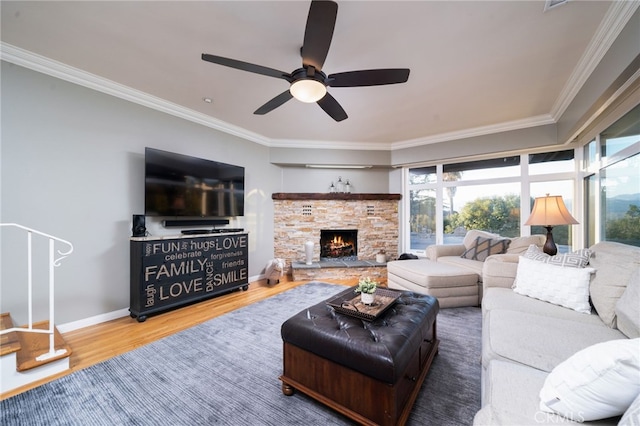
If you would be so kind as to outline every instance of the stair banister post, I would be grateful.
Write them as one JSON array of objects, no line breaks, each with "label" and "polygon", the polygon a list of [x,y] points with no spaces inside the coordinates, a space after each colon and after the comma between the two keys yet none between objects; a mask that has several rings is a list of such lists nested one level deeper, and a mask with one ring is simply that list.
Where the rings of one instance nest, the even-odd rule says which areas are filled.
[{"label": "stair banister post", "polygon": [[32,232],[28,230],[27,235],[27,259],[28,289],[28,329],[32,330],[33,320],[33,292],[32,288],[33,284],[32,258]]},{"label": "stair banister post", "polygon": [[54,320],[55,316],[54,310],[55,308],[55,288],[54,271],[57,261],[55,258],[55,239],[49,236],[49,330],[48,328],[49,336],[49,351],[46,353],[36,357],[36,360],[41,361],[66,353],[66,349],[55,350]]}]

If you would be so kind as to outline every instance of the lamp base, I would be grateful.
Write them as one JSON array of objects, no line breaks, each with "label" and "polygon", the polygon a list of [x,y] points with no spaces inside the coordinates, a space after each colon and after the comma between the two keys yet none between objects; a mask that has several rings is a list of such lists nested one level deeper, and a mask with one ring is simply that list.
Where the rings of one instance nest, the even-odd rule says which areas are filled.
[{"label": "lamp base", "polygon": [[552,233],[552,226],[546,226],[547,232],[546,237],[546,241],[543,247],[543,249],[544,253],[549,254],[547,255],[553,256],[557,254],[557,247],[554,241]]}]

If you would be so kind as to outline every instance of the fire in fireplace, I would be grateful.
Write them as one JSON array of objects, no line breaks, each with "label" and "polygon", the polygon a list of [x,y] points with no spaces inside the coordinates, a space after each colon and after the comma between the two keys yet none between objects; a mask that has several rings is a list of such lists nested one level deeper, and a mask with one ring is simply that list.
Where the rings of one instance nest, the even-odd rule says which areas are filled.
[{"label": "fire in fireplace", "polygon": [[320,260],[357,260],[357,229],[351,230],[321,230],[320,243]]}]

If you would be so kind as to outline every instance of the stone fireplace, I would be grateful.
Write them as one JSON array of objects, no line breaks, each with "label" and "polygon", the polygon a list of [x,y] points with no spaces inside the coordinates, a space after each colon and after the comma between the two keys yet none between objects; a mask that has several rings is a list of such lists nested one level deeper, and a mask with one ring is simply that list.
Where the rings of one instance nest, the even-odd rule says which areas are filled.
[{"label": "stone fireplace", "polygon": [[[309,241],[313,242],[313,265],[302,266],[308,273],[300,278],[294,275],[294,279],[345,278],[367,275],[386,280],[386,264],[376,264],[376,255],[383,251],[390,260],[398,258],[399,232],[398,206],[401,194],[291,193],[273,193],[272,197],[274,204],[274,257],[286,259],[287,273],[292,273],[292,263],[297,269],[299,263],[305,264],[305,243]],[[326,258],[322,252],[321,234],[323,230],[358,230],[353,241],[355,260],[335,259]],[[343,243],[346,247],[344,239],[349,237],[342,235]]]},{"label": "stone fireplace", "polygon": [[357,241],[358,231],[354,229],[347,230],[343,229],[320,229],[320,261],[343,260],[358,260],[357,251]]}]

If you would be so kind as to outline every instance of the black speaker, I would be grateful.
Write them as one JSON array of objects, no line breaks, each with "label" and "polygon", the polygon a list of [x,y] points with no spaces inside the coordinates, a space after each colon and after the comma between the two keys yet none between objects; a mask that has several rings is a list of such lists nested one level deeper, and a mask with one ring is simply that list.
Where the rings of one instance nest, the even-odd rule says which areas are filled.
[{"label": "black speaker", "polygon": [[142,237],[146,236],[146,232],[145,217],[144,215],[138,215],[134,214],[133,216],[132,235],[134,237]]}]

